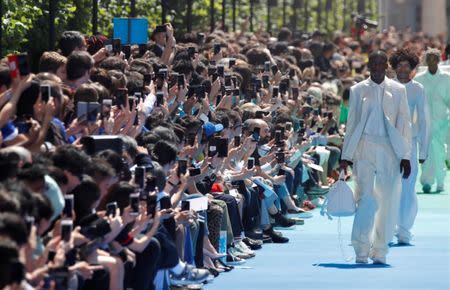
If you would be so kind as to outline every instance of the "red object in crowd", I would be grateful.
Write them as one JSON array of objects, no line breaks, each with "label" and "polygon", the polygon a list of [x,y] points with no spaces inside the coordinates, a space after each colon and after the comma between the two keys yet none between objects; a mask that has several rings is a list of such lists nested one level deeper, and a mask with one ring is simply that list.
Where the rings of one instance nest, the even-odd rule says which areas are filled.
[{"label": "red object in crowd", "polygon": [[223,192],[224,190],[222,185],[217,183],[215,183],[212,185],[211,192],[215,193],[218,192]]}]

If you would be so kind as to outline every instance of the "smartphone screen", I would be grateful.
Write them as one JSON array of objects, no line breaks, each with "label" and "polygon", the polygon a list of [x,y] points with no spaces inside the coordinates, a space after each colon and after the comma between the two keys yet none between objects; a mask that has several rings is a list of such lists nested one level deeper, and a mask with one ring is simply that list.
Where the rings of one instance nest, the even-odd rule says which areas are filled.
[{"label": "smartphone screen", "polygon": [[178,162],[178,176],[186,174],[187,170],[187,160],[185,159],[179,159]]},{"label": "smartphone screen", "polygon": [[214,54],[216,54],[220,53],[221,48],[221,44],[217,43],[215,43],[214,46]]},{"label": "smartphone screen", "polygon": [[281,143],[282,139],[281,136],[281,132],[280,130],[276,130],[275,133],[275,143],[277,144]]},{"label": "smartphone screen", "polygon": [[170,209],[171,207],[171,202],[169,197],[167,196],[165,196],[161,198],[159,202],[160,204],[160,209]]},{"label": "smartphone screen", "polygon": [[218,65],[217,68],[217,72],[219,76],[220,77],[224,77],[224,66],[222,65]]},{"label": "smartphone screen", "polygon": [[265,72],[269,72],[270,70],[270,63],[271,65],[270,61],[266,61],[264,64],[264,70]]},{"label": "smartphone screen", "polygon": [[26,53],[22,53],[17,56],[17,60],[19,72],[21,76],[25,76],[29,74],[30,74],[30,72],[28,60],[28,56]]},{"label": "smartphone screen", "polygon": [[115,217],[116,216],[117,204],[116,202],[111,202],[106,205],[106,215],[109,216]]},{"label": "smartphone screen", "polygon": [[184,74],[179,74],[177,79],[177,83],[179,87],[184,87],[185,85],[185,81]]},{"label": "smartphone screen", "polygon": [[135,168],[135,183],[140,189],[144,188],[145,184],[145,178],[146,168],[143,166],[139,166]]},{"label": "smartphone screen", "polygon": [[119,108],[121,107],[125,107],[128,101],[128,92],[126,88],[118,88],[116,92],[116,99],[115,97],[116,104]]},{"label": "smartphone screen", "polygon": [[121,40],[118,38],[116,38],[112,40],[113,49],[113,53],[116,54],[120,53],[122,51]]},{"label": "smartphone screen", "polygon": [[70,194],[66,194],[68,195],[64,195],[64,199],[65,203],[63,211],[63,215],[68,218],[72,218],[74,216],[72,215],[74,208],[74,195]]},{"label": "smartphone screen", "polygon": [[139,204],[140,200],[139,197],[139,193],[131,193],[129,197],[130,199],[131,215],[137,216],[139,213]]},{"label": "smartphone screen", "polygon": [[156,209],[157,201],[157,196],[155,195],[148,195],[147,198],[147,215],[153,217],[154,217]]},{"label": "smartphone screen", "polygon": [[99,115],[100,104],[99,104],[95,102],[90,102],[88,103],[87,104],[87,121],[90,123],[95,123],[97,119],[98,113]]},{"label": "smartphone screen", "polygon": [[189,201],[184,200],[183,202],[182,200],[181,207],[181,211],[189,211],[190,209],[190,205]]},{"label": "smartphone screen", "polygon": [[159,107],[163,105],[164,103],[164,93],[162,92],[157,92],[156,97],[156,105]]},{"label": "smartphone screen", "polygon": [[229,61],[229,68],[232,68],[236,63],[236,59],[234,58],[230,58]]},{"label": "smartphone screen", "polygon": [[199,168],[190,168],[189,171],[189,176],[193,177],[194,176],[200,175],[201,173],[201,169]]},{"label": "smartphone screen", "polygon": [[219,158],[223,158],[228,156],[228,139],[226,138],[219,138],[216,140],[216,144],[218,156]]},{"label": "smartphone screen", "polygon": [[66,242],[69,242],[71,238],[71,234],[73,229],[73,221],[71,220],[62,220],[61,225],[61,239]]},{"label": "smartphone screen", "polygon": [[239,147],[241,143],[241,136],[234,136],[234,147]]},{"label": "smartphone screen", "polygon": [[131,54],[131,46],[129,45],[123,45],[122,47],[122,51],[125,55],[125,58],[128,59],[130,58]]},{"label": "smartphone screen", "polygon": [[248,158],[247,164],[247,168],[250,169],[252,169],[255,165],[255,159],[253,157],[249,157],[251,158]]},{"label": "smartphone screen", "polygon": [[271,66],[272,74],[274,74],[275,75],[278,71],[278,66],[277,65],[273,65]]},{"label": "smartphone screen", "polygon": [[276,158],[278,163],[284,163],[285,161],[285,153],[283,152],[277,152],[276,154]]},{"label": "smartphone screen", "polygon": [[231,87],[232,85],[231,79],[231,75],[225,75],[225,86],[227,87]]},{"label": "smartphone screen", "polygon": [[273,89],[272,96],[273,98],[277,98],[279,93],[279,88],[278,86],[274,86]]},{"label": "smartphone screen", "polygon": [[41,85],[40,87],[41,97],[42,101],[46,103],[47,103],[51,95],[51,86],[49,85]]}]

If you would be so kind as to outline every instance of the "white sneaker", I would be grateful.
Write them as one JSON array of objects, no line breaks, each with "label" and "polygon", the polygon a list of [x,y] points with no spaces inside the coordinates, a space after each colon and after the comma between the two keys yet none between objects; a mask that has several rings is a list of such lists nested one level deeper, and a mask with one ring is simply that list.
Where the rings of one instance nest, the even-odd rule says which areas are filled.
[{"label": "white sneaker", "polygon": [[356,257],[355,263],[360,264],[368,264],[368,258],[366,257]]},{"label": "white sneaker", "polygon": [[247,259],[252,257],[252,255],[245,253],[241,251],[235,247],[230,247],[227,252],[233,256],[234,256],[238,257],[242,259]]},{"label": "white sneaker", "polygon": [[235,248],[236,248],[240,251],[245,254],[254,255],[255,255],[255,252],[248,247],[241,239],[239,242],[235,242],[234,244]]},{"label": "white sneaker", "polygon": [[372,257],[371,259],[373,262],[373,264],[377,264],[382,265],[386,264],[386,257]]}]

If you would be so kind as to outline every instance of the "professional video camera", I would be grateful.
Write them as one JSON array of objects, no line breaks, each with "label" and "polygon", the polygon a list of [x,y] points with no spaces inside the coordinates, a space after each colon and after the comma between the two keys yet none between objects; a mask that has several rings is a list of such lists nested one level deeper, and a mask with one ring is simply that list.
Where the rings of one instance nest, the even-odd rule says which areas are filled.
[{"label": "professional video camera", "polygon": [[369,19],[367,14],[358,14],[354,12],[351,15],[356,28],[365,30],[372,29],[376,29],[378,26],[378,22]]}]

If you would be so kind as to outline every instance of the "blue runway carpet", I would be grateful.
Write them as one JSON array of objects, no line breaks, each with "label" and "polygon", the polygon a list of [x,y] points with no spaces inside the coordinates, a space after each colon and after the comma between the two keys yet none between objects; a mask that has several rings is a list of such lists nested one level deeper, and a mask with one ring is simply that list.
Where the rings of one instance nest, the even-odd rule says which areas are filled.
[{"label": "blue runway carpet", "polygon": [[432,289],[450,289],[450,176],[447,175],[446,186],[446,192],[438,194],[419,194],[419,211],[413,231],[415,236],[411,246],[400,246],[393,244],[387,257],[388,266],[354,264],[354,255],[350,243],[350,236],[353,217],[341,218],[342,248],[341,252],[338,236],[338,219],[331,221],[321,216],[319,210],[313,211],[314,217],[305,221],[305,225],[297,227],[293,230],[287,230],[282,233],[291,239],[288,244],[281,245],[265,244],[261,250],[257,251],[257,256],[242,266],[250,268],[232,270],[230,273],[222,273],[212,284],[205,286],[206,290],[269,289],[273,290],[284,289]]}]

